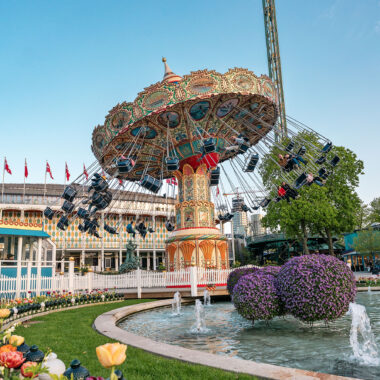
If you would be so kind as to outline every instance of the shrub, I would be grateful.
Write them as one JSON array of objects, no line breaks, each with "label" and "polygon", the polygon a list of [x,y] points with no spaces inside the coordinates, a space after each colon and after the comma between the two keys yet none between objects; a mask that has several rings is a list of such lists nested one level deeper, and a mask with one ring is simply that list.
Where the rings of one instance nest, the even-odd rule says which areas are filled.
[{"label": "shrub", "polygon": [[305,256],[295,257],[283,265],[276,279],[275,283],[278,295],[283,304],[286,312],[303,321],[310,322],[321,320],[330,321],[338,318],[346,313],[349,307],[349,303],[354,301],[356,293],[355,279],[353,274],[346,264],[332,256],[322,255],[307,255]]},{"label": "shrub", "polygon": [[258,270],[259,269],[255,267],[251,267],[249,268],[240,268],[236,269],[230,273],[227,279],[227,289],[230,295],[232,296],[234,287],[237,283],[240,278],[245,275],[248,274],[252,273]]},{"label": "shrub", "polygon": [[256,271],[256,272],[242,276],[234,287],[233,300],[235,307],[240,315],[249,320],[269,320],[274,317],[282,314],[282,308],[276,292],[275,279],[271,274],[266,273],[261,270]]}]

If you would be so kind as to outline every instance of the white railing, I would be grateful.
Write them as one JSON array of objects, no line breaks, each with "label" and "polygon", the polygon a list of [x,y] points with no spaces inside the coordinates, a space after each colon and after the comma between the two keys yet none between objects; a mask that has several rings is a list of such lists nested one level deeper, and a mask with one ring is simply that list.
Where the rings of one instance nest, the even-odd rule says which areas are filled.
[{"label": "white railing", "polygon": [[63,293],[68,292],[75,293],[96,290],[125,291],[129,289],[137,289],[137,293],[141,295],[141,288],[159,288],[163,291],[169,288],[191,287],[191,291],[192,295],[196,295],[198,287],[202,287],[210,285],[224,286],[226,282],[231,269],[220,270],[216,269],[205,269],[193,267],[179,271],[167,272],[145,271],[139,269],[124,274],[110,275],[98,274],[90,272],[84,275],[74,274],[74,263],[72,260],[69,264],[69,272],[62,275],[41,276],[30,272],[25,275],[18,277],[8,277],[4,275],[0,275],[0,299],[11,299],[20,297],[24,297],[28,298],[32,296],[57,292]]}]

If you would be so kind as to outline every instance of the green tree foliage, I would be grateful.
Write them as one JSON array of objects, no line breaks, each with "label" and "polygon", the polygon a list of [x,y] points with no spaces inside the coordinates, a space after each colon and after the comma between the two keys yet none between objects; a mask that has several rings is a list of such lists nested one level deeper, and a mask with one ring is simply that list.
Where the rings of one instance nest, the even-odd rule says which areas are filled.
[{"label": "green tree foliage", "polygon": [[[337,154],[341,160],[336,168],[331,168],[331,173],[326,182],[325,186],[321,187],[314,184],[310,186],[303,186],[299,191],[300,197],[289,204],[284,200],[277,203],[271,202],[268,207],[267,214],[263,219],[264,225],[273,229],[280,228],[288,237],[301,239],[304,253],[308,254],[307,238],[311,234],[319,234],[325,238],[329,246],[330,254],[333,254],[333,247],[332,236],[353,230],[357,224],[358,215],[357,211],[360,206],[360,200],[355,190],[359,183],[359,175],[363,173],[363,162],[357,159],[357,155],[345,147],[334,147],[333,151],[329,153],[328,160]],[[276,197],[277,187],[283,180],[292,186],[297,175],[294,171],[287,175],[277,163],[279,154],[287,153],[275,146],[264,156],[259,169],[266,189],[271,192],[272,197]],[[302,146],[302,141],[308,141],[316,147],[312,155],[316,157],[317,151],[321,147],[315,134],[302,132],[292,139]],[[315,176],[315,171],[310,170],[310,163],[305,169],[306,174],[311,171]],[[290,139],[286,139],[279,144],[283,146],[288,143]],[[330,171],[330,167],[326,162],[325,167]]]},{"label": "green tree foliage", "polygon": [[371,254],[375,252],[380,252],[380,232],[372,229],[367,229],[369,230],[358,231],[357,235],[354,239],[353,244],[353,248],[358,252],[365,254]]},{"label": "green tree foliage", "polygon": [[367,205],[362,201],[361,200],[360,207],[357,211],[357,218],[356,216],[357,222],[356,229],[360,230],[366,227],[368,223],[369,209],[368,205]]},{"label": "green tree foliage", "polygon": [[376,197],[369,205],[368,213],[368,217],[367,219],[369,223],[369,224],[374,223],[380,223],[380,197]]}]

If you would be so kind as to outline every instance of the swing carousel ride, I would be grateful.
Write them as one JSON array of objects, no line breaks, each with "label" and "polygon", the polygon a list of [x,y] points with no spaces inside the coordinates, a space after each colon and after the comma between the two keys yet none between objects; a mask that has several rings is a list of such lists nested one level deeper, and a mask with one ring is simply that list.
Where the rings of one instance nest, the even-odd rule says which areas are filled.
[{"label": "swing carousel ride", "polygon": [[[115,106],[106,117],[104,125],[97,126],[93,131],[92,149],[97,160],[87,170],[88,177],[83,174],[66,187],[62,195],[63,201],[57,227],[64,231],[75,218],[80,218],[79,231],[99,237],[99,211],[110,213],[123,192],[129,191],[137,200],[139,196],[152,197],[151,204],[155,195],[176,193],[177,200],[174,212],[167,215],[166,228],[170,233],[166,243],[166,255],[168,268],[172,270],[191,266],[225,268],[229,267],[227,238],[216,225],[230,221],[236,212],[250,212],[267,207],[269,203],[298,198],[298,188],[314,183],[322,187],[332,169],[339,161],[339,157],[332,155],[333,143],[293,118],[287,117],[288,128],[284,132],[278,119],[278,104],[276,88],[270,78],[264,75],[259,77],[247,69],[235,68],[224,74],[207,70],[196,71],[182,77],[172,72],[163,57],[165,69],[163,80],[143,90],[132,103],[124,102]],[[271,158],[279,168],[279,174],[270,187],[263,185],[257,170],[261,158],[268,156],[274,146],[280,153],[277,159]],[[132,236],[139,234],[143,238],[154,231],[153,226],[145,225],[143,221],[131,221],[127,225],[103,226],[104,233],[117,234],[122,227]],[[234,191],[237,187],[243,190],[244,198],[236,197],[231,201],[225,194],[229,191]],[[306,132],[315,135],[319,143],[312,143],[299,136]],[[52,209],[46,208],[44,216],[52,220],[55,214]],[[86,195],[83,199],[79,194],[84,188]]]}]

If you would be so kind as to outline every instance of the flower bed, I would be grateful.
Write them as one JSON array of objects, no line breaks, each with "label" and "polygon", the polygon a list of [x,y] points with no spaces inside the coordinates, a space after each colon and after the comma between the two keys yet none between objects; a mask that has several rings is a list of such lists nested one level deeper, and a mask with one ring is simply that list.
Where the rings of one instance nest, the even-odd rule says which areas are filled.
[{"label": "flower bed", "polygon": [[[28,378],[32,379],[37,377],[41,380],[60,379],[60,380],[69,379],[77,380],[81,379],[94,380],[104,380],[101,377],[91,376],[88,370],[76,359],[71,362],[70,368],[66,369],[64,363],[53,353],[49,352],[43,353],[36,345],[28,346],[22,336],[12,335],[15,325],[0,334],[1,339],[0,350],[0,377],[5,380],[18,380],[21,378]],[[119,371],[115,371],[115,367],[121,365],[126,359],[126,354],[127,346],[119,343],[110,343],[96,347],[96,354],[101,365],[105,368],[111,369],[110,379],[113,380],[123,379],[123,374]]]},{"label": "flower bed", "polygon": [[[108,289],[102,290],[96,289],[90,292],[78,293],[73,294],[70,292],[63,290],[62,292],[58,291],[49,292],[45,295],[28,298],[19,298],[12,300],[1,301],[0,319],[7,322],[12,321],[23,316],[45,311],[56,309],[60,309],[80,305],[120,300],[124,298],[124,294],[108,291]],[[4,316],[1,315],[2,312]]]},{"label": "flower bed", "polygon": [[376,276],[372,277],[360,277],[360,278],[356,280],[356,286],[359,287],[367,287],[372,286],[370,287],[380,286],[380,277]]}]

